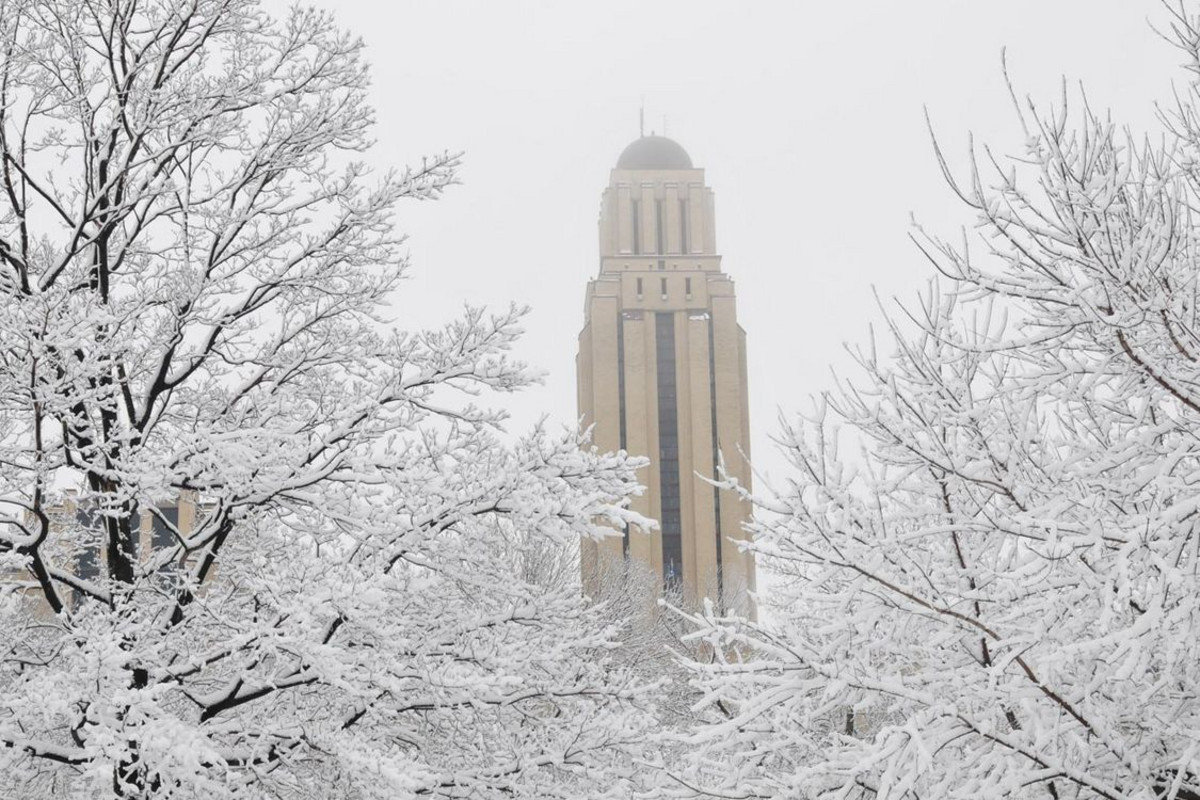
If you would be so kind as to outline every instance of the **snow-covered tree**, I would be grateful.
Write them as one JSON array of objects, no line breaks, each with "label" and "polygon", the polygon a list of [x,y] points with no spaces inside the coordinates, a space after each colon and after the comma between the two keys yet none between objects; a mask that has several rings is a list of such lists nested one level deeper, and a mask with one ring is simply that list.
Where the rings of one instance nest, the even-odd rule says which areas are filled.
[{"label": "snow-covered tree", "polygon": [[1026,100],[1016,106],[1027,139],[1012,159],[984,152],[962,179],[938,156],[952,187],[974,212],[973,227],[954,243],[918,233],[918,243],[941,274],[925,299],[895,316],[883,344],[859,352],[860,371],[780,437],[794,467],[787,485],[760,495],[755,547],[778,578],[765,625],[697,616],[720,663],[696,669],[709,722],[693,736],[695,758],[676,772],[681,791],[710,791],[723,797],[1200,799],[1200,219],[1194,217],[1200,204],[1200,17],[1178,8],[1170,27],[1192,70],[1175,106],[1162,110],[1162,135],[1136,137],[1082,101],[1045,110]]},{"label": "snow-covered tree", "polygon": [[[434,198],[454,179],[455,157],[428,158],[419,169],[374,176],[361,162],[372,124],[359,41],[337,30],[328,15],[300,8],[275,21],[250,0],[0,0],[0,797],[179,798],[625,797],[651,719],[645,684],[612,656],[617,627],[584,604],[576,585],[544,585],[522,577],[521,550],[604,533],[596,521],[637,522],[625,509],[637,463],[581,448],[577,437],[539,431],[508,445],[496,429],[501,417],[473,403],[479,393],[517,390],[535,376],[506,353],[519,331],[519,310],[492,317],[473,310],[440,331],[404,334],[387,320],[387,304],[406,267],[391,213],[400,200]],[[165,510],[186,496],[198,510],[187,523]],[[148,514],[164,538],[139,535]]]}]

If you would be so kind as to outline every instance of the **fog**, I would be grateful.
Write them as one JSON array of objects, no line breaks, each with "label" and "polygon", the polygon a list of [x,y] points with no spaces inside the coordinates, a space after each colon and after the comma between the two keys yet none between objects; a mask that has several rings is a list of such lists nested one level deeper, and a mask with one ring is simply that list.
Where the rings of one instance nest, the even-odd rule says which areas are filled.
[{"label": "fog", "polygon": [[601,4],[530,2],[376,2],[341,0],[331,7],[342,25],[363,36],[374,71],[379,143],[371,158],[382,167],[412,163],[431,152],[464,151],[462,182],[438,202],[403,206],[397,222],[411,235],[412,276],[395,309],[405,327],[431,326],[455,314],[464,303],[532,307],[519,356],[548,371],[544,386],[511,399],[514,431],[546,415],[555,426],[576,420],[574,360],[586,282],[598,269],[596,221],[600,194],[621,149],[638,135],[639,108],[645,107],[646,132],[664,132],[685,147],[716,193],[718,250],[737,285],[740,320],[747,331],[754,461],[769,473],[780,469],[769,442],[780,410],[790,415],[834,382],[830,370],[852,375],[844,344],[865,343],[880,315],[874,295],[914,299],[934,272],[908,239],[912,215],[929,230],[953,237],[973,220],[945,185],[933,156],[924,110],[956,167],[962,166],[970,133],[1002,154],[1018,153],[1023,142],[1001,70],[1003,50],[1017,91],[1045,106],[1083,82],[1094,107],[1112,107],[1116,119],[1141,130],[1154,126],[1154,101],[1170,98],[1172,81],[1182,81],[1181,57],[1150,28],[1167,17],[1158,2],[1019,0],[998,5],[955,1],[823,3],[610,2]]}]

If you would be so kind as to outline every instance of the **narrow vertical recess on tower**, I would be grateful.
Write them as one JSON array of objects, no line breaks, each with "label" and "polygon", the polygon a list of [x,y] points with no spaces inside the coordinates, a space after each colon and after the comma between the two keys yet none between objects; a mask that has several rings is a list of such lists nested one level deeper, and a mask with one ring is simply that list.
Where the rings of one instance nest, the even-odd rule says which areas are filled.
[{"label": "narrow vertical recess on tower", "polygon": [[642,253],[641,240],[641,229],[642,231],[640,203],[635,199],[631,201],[632,237],[632,247],[634,255]]},{"label": "narrow vertical recess on tower", "polygon": [[684,254],[689,253],[688,240],[688,229],[687,220],[688,208],[686,199],[679,199],[679,210],[680,244],[679,253]]},{"label": "narrow vertical recess on tower", "polygon": [[655,217],[656,253],[660,255],[666,253],[664,244],[665,236],[663,202],[660,198],[655,201]]},{"label": "narrow vertical recess on tower", "polygon": [[659,453],[660,519],[664,586],[680,585],[684,580],[682,546],[676,363],[675,344],[675,314],[671,312],[655,312],[655,325]]},{"label": "narrow vertical recess on tower", "polygon": [[[720,453],[720,445],[718,433],[718,424],[714,322],[710,313],[707,326],[708,336],[708,361],[711,425],[712,459],[712,473],[714,480],[718,476]],[[715,545],[715,569],[717,585],[717,604],[719,613],[724,613],[725,605],[723,550],[723,539],[721,519],[721,497],[720,488],[713,486]]]}]

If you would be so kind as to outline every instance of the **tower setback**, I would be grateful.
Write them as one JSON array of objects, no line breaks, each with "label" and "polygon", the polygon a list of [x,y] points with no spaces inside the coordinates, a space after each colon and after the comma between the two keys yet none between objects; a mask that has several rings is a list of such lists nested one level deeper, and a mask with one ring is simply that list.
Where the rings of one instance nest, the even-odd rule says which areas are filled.
[{"label": "tower setback", "polygon": [[641,136],[623,151],[603,193],[599,225],[600,270],[587,288],[577,365],[579,411],[586,425],[593,425],[593,443],[604,451],[620,449],[650,458],[650,467],[641,475],[648,491],[634,502],[635,510],[660,522],[658,531],[626,530],[599,543],[584,542],[582,560],[585,591],[597,597],[600,582],[622,573],[609,567],[628,559],[646,565],[693,604],[707,597],[722,608],[753,614],[748,595],[754,588],[754,558],[737,547],[750,508],[732,492],[717,490],[699,476],[716,476],[718,453],[724,453],[726,470],[749,488],[750,476],[744,455],[749,453],[745,334],[737,320],[733,281],[722,271],[715,240],[713,193],[681,145],[663,136]]}]

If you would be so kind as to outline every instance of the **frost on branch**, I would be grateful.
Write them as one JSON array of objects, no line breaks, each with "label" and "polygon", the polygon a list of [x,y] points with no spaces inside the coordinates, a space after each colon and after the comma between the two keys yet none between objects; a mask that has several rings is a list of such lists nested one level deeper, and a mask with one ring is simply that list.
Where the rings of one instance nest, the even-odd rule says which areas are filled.
[{"label": "frost on branch", "polygon": [[636,463],[582,450],[576,437],[536,431],[513,446],[501,441],[484,396],[520,389],[534,376],[507,353],[519,330],[520,309],[492,316],[473,309],[439,331],[400,334],[381,320],[406,266],[391,216],[398,200],[434,198],[455,179],[456,156],[437,156],[404,173],[375,175],[360,162],[372,121],[359,42],[336,30],[327,14],[298,8],[278,22],[247,0],[117,2],[0,0],[0,643],[0,797],[312,798],[628,796],[651,719],[645,686],[612,655],[618,629],[583,605],[577,587],[539,585],[518,575],[522,551],[604,533],[597,520],[626,520]]},{"label": "frost on branch", "polygon": [[[770,626],[706,617],[698,620],[719,661],[695,666],[708,722],[693,737],[695,757],[677,771],[682,786],[706,788],[726,797],[1200,798],[1200,495],[1200,334],[1197,329],[1200,257],[1197,90],[1193,83],[1163,115],[1163,139],[1139,140],[1089,108],[1019,109],[1028,137],[1024,152],[1011,159],[979,153],[967,177],[946,176],[976,217],[961,245],[921,236],[917,242],[943,276],[917,308],[903,309],[881,348],[861,351],[859,375],[823,399],[814,417],[784,430],[781,444],[793,464],[792,485],[761,498],[755,547],[782,577]],[[1195,68],[1198,19],[1180,14],[1172,23]]]}]

